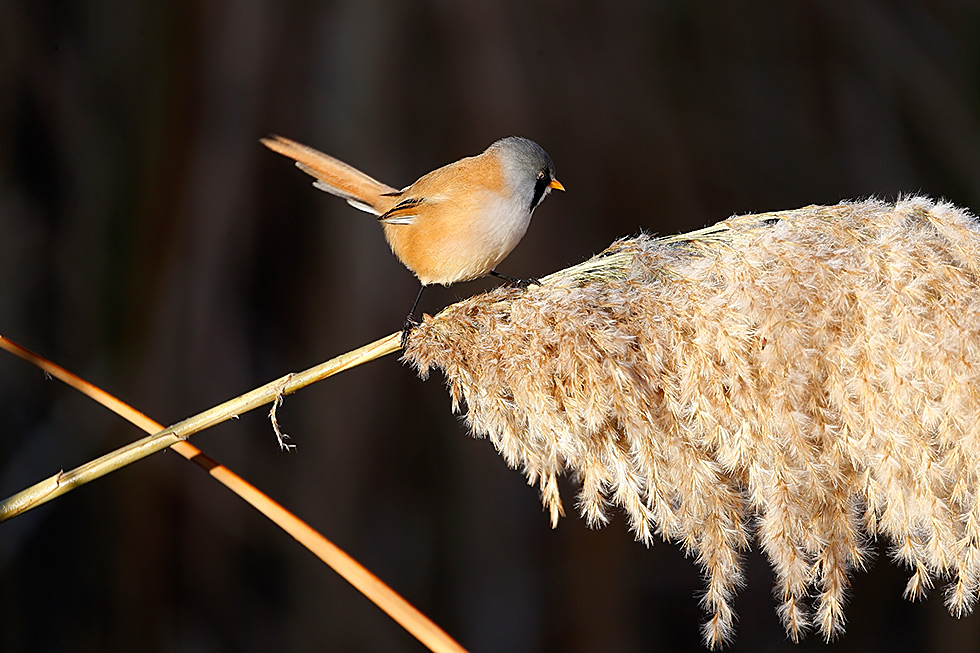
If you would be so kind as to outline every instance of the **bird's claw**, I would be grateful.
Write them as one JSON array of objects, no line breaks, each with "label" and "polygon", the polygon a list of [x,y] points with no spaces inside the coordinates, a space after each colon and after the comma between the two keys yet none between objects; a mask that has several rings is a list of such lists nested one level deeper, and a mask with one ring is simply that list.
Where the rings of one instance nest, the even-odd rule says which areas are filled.
[{"label": "bird's claw", "polygon": [[536,278],[524,279],[517,278],[497,272],[496,270],[490,270],[489,275],[502,279],[510,286],[525,289],[531,285],[541,285],[540,280]]},{"label": "bird's claw", "polygon": [[406,318],[406,319],[403,325],[400,342],[401,347],[404,351],[407,347],[409,335],[412,329],[419,326],[419,322],[411,315]]}]

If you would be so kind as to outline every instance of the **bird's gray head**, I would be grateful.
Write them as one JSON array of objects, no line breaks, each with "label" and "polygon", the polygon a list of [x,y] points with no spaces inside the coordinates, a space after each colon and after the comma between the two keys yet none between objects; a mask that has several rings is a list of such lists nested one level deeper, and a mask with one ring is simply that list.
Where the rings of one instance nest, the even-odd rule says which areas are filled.
[{"label": "bird's gray head", "polygon": [[549,155],[537,143],[522,137],[512,136],[497,141],[489,147],[499,153],[508,182],[518,195],[526,200],[528,211],[532,212],[552,189],[565,190],[555,177],[555,167]]}]

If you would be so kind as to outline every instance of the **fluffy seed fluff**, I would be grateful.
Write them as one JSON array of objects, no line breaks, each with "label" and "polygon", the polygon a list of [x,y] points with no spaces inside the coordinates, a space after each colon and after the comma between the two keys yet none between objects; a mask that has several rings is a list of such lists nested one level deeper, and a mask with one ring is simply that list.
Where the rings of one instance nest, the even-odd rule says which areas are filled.
[{"label": "fluffy seed fluff", "polygon": [[954,616],[970,612],[980,584],[980,226],[967,211],[914,196],[893,203],[865,201],[731,218],[699,232],[664,238],[641,237],[620,241],[590,261],[556,274],[527,290],[504,288],[453,305],[412,332],[406,355],[424,377],[435,367],[445,375],[456,410],[465,402],[467,420],[474,434],[488,437],[504,458],[537,485],[554,524],[563,513],[556,477],[567,471],[581,484],[578,508],[591,525],[604,524],[611,505],[623,509],[638,540],[649,543],[655,535],[680,543],[705,571],[705,642],[715,648],[730,639],[735,616],[730,603],[743,580],[741,554],[755,540],[767,556],[777,577],[778,615],[794,642],[813,626],[828,640],[843,631],[845,594],[852,571],[863,566],[868,538],[888,538],[896,558],[913,570],[905,595],[917,599],[939,578],[950,578],[945,601]]}]

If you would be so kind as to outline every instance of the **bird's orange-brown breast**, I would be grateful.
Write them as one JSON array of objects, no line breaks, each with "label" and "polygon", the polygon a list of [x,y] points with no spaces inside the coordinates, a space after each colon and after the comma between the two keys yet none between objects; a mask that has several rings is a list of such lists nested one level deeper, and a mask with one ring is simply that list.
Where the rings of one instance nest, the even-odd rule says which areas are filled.
[{"label": "bird's orange-brown breast", "polygon": [[399,196],[398,203],[419,199],[413,208],[415,216],[411,224],[384,224],[385,235],[394,253],[424,284],[448,284],[472,279],[485,275],[509,253],[509,248],[502,247],[493,223],[496,216],[507,201],[503,171],[498,159],[489,152],[462,159],[425,175]]}]

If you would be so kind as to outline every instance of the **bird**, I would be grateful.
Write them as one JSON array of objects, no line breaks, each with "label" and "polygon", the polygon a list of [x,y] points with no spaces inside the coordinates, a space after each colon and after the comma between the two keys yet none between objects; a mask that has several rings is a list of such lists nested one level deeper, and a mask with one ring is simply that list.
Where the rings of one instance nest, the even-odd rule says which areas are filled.
[{"label": "bird", "polygon": [[410,185],[398,190],[325,153],[282,136],[271,135],[259,141],[268,148],[295,161],[296,166],[314,178],[314,187],[346,200],[351,206],[377,216],[392,252],[419,280],[421,287],[402,328],[401,345],[405,348],[410,330],[418,324],[415,314],[424,290],[434,284],[446,286],[491,275],[523,287],[537,281],[516,279],[500,273],[495,269],[523,238],[535,209],[552,190],[566,190],[556,177],[554,164],[544,149],[532,140],[518,136],[510,136],[496,141],[480,154],[463,158],[427,173]]}]

